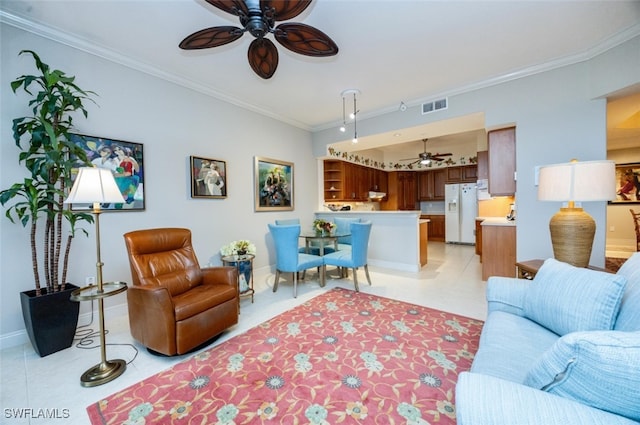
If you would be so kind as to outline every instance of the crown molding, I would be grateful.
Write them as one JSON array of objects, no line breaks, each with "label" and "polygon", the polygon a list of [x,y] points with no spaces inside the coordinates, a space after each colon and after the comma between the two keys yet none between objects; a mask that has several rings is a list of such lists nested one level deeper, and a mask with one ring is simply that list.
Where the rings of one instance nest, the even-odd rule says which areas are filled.
[{"label": "crown molding", "polygon": [[213,88],[174,74],[162,71],[156,67],[107,48],[95,44],[84,39],[36,22],[28,20],[14,14],[0,10],[0,22],[39,36],[68,46],[100,58],[164,80],[245,109],[307,131],[311,131],[310,127],[304,124],[248,103]]}]

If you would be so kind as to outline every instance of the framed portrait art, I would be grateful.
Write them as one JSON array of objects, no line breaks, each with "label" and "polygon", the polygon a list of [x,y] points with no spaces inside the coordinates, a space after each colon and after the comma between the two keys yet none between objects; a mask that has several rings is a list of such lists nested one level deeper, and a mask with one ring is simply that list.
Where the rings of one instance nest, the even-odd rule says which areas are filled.
[{"label": "framed portrait art", "polygon": [[[140,211],[145,209],[144,184],[145,186],[143,144],[100,137],[76,134],[71,134],[69,139],[84,149],[90,162],[95,166],[112,170],[116,183],[122,194],[125,202],[116,204],[101,204],[102,211]],[[72,204],[70,209],[78,211],[91,210],[93,205],[85,204]],[[77,173],[77,168],[73,174],[74,178]],[[79,162],[78,167],[83,166]]]},{"label": "framed portrait art", "polygon": [[190,156],[191,192],[191,198],[227,198],[227,170],[225,161],[200,157]]},{"label": "framed portrait art", "polygon": [[615,170],[616,174],[616,199],[609,202],[613,204],[620,204],[624,203],[629,204],[636,204],[640,203],[640,163],[627,163],[625,164],[616,164]]},{"label": "framed portrait art", "polygon": [[294,206],[293,163],[268,158],[258,157],[254,157],[254,182],[255,204],[255,211],[280,211],[293,210]]}]

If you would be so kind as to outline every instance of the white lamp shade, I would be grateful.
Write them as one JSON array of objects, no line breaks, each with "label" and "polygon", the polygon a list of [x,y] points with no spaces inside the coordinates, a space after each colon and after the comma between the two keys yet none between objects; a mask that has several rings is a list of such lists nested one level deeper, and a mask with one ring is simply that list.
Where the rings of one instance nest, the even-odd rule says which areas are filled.
[{"label": "white lamp shade", "polygon": [[81,167],[69,195],[63,203],[124,203],[125,201],[116,183],[112,172],[108,169],[95,167]]},{"label": "white lamp shade", "polygon": [[613,161],[602,160],[596,161],[572,162],[542,166],[539,171],[538,199],[544,201],[575,201],[579,202],[590,201],[604,201],[616,199],[615,165]]}]

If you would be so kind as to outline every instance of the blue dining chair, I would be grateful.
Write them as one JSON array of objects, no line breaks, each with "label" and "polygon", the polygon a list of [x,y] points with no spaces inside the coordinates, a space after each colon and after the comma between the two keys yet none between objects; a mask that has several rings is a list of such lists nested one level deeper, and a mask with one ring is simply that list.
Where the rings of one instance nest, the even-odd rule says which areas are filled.
[{"label": "blue dining chair", "polygon": [[340,250],[322,257],[325,268],[328,265],[353,269],[353,275],[355,290],[359,291],[357,276],[357,268],[364,267],[365,273],[368,282],[371,286],[371,282],[367,264],[368,246],[372,223],[370,222],[354,222],[350,224],[351,238],[351,248]]},{"label": "blue dining chair", "polygon": [[[361,218],[355,218],[335,217],[334,221],[336,225],[336,233],[341,234],[350,233],[350,224],[354,222],[361,222]],[[337,241],[338,243],[338,250],[351,249],[351,235],[347,236],[338,237]]]},{"label": "blue dining chair", "polygon": [[[292,273],[293,277],[293,290],[294,298],[297,298],[297,290],[298,272],[306,270],[310,268],[322,268],[323,264],[323,257],[315,255],[302,253],[298,252],[298,240],[300,233],[300,225],[295,224],[291,225],[280,225],[268,224],[269,229],[275,243],[276,257],[276,274],[273,288],[273,292],[277,291],[280,275],[280,273]],[[321,270],[320,277],[320,286],[324,288],[325,284],[324,270]]]}]

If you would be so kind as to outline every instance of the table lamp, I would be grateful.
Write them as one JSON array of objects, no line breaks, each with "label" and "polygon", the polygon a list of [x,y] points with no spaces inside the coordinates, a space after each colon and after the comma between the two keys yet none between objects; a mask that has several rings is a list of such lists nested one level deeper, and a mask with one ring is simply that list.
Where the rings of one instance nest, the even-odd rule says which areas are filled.
[{"label": "table lamp", "polygon": [[567,202],[567,207],[561,207],[559,212],[552,217],[549,224],[554,255],[555,259],[580,267],[587,267],[589,263],[596,226],[594,219],[580,207],[575,207],[575,202],[604,201],[615,199],[615,162],[605,160],[580,162],[575,159],[568,163],[555,164],[540,167],[539,174],[538,199],[544,201],[552,201]]},{"label": "table lamp", "polygon": [[[86,371],[81,378],[81,385],[87,387],[97,386],[110,381],[121,375],[126,368],[126,362],[122,360],[106,360],[104,313],[103,298],[126,290],[126,285],[122,284],[115,285],[109,284],[106,290],[103,283],[100,247],[100,234],[99,217],[102,203],[121,203],[125,202],[112,173],[109,169],[90,167],[81,167],[69,195],[65,200],[64,204],[92,204],[95,217],[96,255],[97,259],[96,266],[96,278],[97,288],[87,287],[74,291],[71,298],[78,301],[98,299],[101,351],[101,363]],[[83,296],[83,292],[89,294]]]}]

